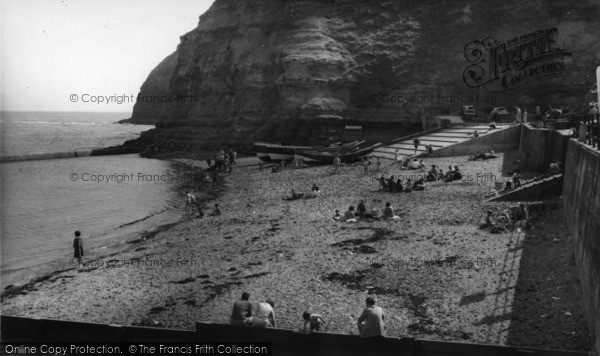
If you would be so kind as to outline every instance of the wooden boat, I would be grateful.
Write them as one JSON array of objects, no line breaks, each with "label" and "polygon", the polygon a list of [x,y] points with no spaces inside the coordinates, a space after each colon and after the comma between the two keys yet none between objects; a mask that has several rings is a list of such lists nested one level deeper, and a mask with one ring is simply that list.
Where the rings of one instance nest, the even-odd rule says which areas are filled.
[{"label": "wooden boat", "polygon": [[380,146],[380,144],[376,144],[371,146],[353,150],[345,152],[339,154],[333,153],[326,153],[315,151],[304,150],[297,152],[298,155],[303,157],[304,161],[308,163],[315,162],[331,164],[336,156],[339,156],[342,162],[350,162],[358,160],[368,154],[372,152],[376,148]]},{"label": "wooden boat", "polygon": [[313,150],[331,152],[345,151],[350,148],[358,146],[361,143],[356,141],[351,143],[343,145],[339,142],[330,145],[322,146],[287,146],[283,145],[257,142],[253,143],[254,150],[258,158],[266,162],[286,160],[290,160],[294,159],[294,153],[303,150]]}]

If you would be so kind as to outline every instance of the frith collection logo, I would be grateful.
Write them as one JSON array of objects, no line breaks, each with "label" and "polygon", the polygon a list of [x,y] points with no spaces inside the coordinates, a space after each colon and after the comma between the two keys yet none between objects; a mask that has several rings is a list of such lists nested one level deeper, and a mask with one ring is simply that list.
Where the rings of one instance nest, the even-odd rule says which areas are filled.
[{"label": "frith collection logo", "polygon": [[522,35],[505,42],[498,42],[493,38],[489,37],[481,41],[473,41],[467,44],[464,49],[464,56],[471,64],[464,70],[463,77],[465,84],[471,87],[491,86],[496,87],[501,91],[517,88],[526,85],[534,80],[559,74],[566,69],[565,59],[572,54],[558,47],[554,37],[558,32],[558,28],[550,28]]}]

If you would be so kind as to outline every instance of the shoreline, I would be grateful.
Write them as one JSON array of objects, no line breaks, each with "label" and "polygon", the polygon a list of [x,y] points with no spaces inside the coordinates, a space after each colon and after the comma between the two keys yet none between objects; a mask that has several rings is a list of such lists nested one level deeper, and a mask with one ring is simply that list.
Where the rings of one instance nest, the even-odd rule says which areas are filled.
[{"label": "shoreline", "polygon": [[[87,248],[85,257],[88,263],[94,264],[99,261],[128,251],[137,244],[151,238],[164,231],[166,227],[172,227],[188,219],[184,209],[182,215],[180,210],[172,210],[173,213],[169,213],[169,207],[162,211],[139,219],[130,221],[114,227],[110,232],[105,232],[100,238],[105,240],[102,244]],[[7,291],[9,295],[18,294],[20,289],[27,289],[39,282],[50,278],[58,273],[73,270],[72,262],[67,263],[63,261],[66,257],[71,258],[72,249],[68,254],[57,259],[29,267],[20,267],[14,266],[3,271],[2,299]],[[204,174],[204,170],[200,167],[196,167],[177,159],[169,159],[151,158],[164,161],[179,167],[186,173],[191,171],[193,175]],[[176,187],[174,194],[179,197],[183,195],[183,191],[195,183],[186,181]],[[201,199],[203,204],[213,199],[215,195],[209,195]],[[84,246],[90,246],[90,240]],[[5,283],[6,278],[10,281]],[[138,156],[139,159],[145,159]],[[177,214],[177,216],[168,216]]]},{"label": "shoreline", "polygon": [[[329,165],[287,170],[278,173],[258,172],[256,157],[240,158],[232,175],[216,197],[223,208],[222,216],[186,219],[175,224],[154,230],[152,237],[115,256],[122,261],[166,261],[172,264],[116,268],[86,268],[81,272],[61,271],[32,286],[26,294],[2,295],[2,311],[10,315],[45,317],[127,325],[160,325],[182,329],[191,329],[196,321],[227,322],[231,304],[244,291],[249,291],[253,302],[273,297],[279,325],[284,328],[298,329],[303,310],[321,313],[328,322],[323,331],[357,334],[355,323],[366,295],[376,295],[388,316],[388,335],[524,346],[585,350],[591,345],[575,269],[563,251],[569,244],[561,235],[560,208],[547,209],[526,235],[507,234],[493,235],[475,228],[485,209],[502,207],[512,204],[482,202],[482,195],[493,187],[493,182],[426,183],[426,191],[407,193],[377,192],[377,183],[361,175],[362,167],[344,166],[336,176]],[[363,222],[348,224],[330,221],[335,209],[342,211],[364,196],[369,206],[390,200],[402,218],[397,222]],[[500,175],[502,158],[481,162],[471,162],[462,157],[426,159],[426,163],[444,166],[456,164],[467,173],[492,172]],[[314,181],[322,188],[323,195],[315,199],[284,201],[290,190],[308,191]],[[569,317],[551,318],[554,308],[570,311]],[[443,261],[442,265],[409,264],[414,261]],[[65,310],[64,303],[78,305],[82,310]],[[455,265],[456,261],[470,261],[472,265]],[[541,331],[531,328],[532,322],[542,326]],[[387,165],[383,169],[397,173]]]}]

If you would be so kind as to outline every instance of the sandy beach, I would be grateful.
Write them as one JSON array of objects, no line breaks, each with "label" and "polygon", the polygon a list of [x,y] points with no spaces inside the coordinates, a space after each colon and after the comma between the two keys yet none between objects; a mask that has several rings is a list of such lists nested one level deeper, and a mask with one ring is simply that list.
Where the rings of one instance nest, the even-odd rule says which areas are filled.
[{"label": "sandy beach", "polygon": [[[477,228],[487,209],[495,211],[515,203],[485,203],[482,198],[501,179],[502,153],[499,158],[476,163],[461,157],[426,159],[426,165],[458,166],[466,178],[461,181],[426,183],[425,191],[408,193],[379,192],[377,183],[358,166],[343,166],[335,176],[331,166],[291,168],[272,174],[270,169],[258,170],[258,159],[251,157],[240,159],[231,176],[224,174],[224,185],[217,194],[201,193],[211,190],[209,181],[194,191],[206,200],[204,212],[209,215],[215,202],[220,204],[224,215],[199,218],[187,214],[179,223],[161,227],[137,241],[126,251],[108,256],[97,256],[80,271],[74,268],[53,273],[28,284],[3,291],[2,314],[9,315],[131,325],[146,325],[193,330],[195,321],[228,323],[232,303],[245,291],[250,292],[252,301],[274,300],[278,327],[292,329],[302,327],[302,311],[321,313],[327,322],[321,331],[357,334],[356,320],[362,311],[366,295],[375,295],[386,313],[387,336],[408,336],[420,338],[588,351],[591,343],[585,318],[580,285],[560,200],[546,202],[532,212],[532,228],[524,232],[493,234]],[[356,205],[361,198],[366,199],[367,210],[376,204],[382,209],[388,200],[401,218],[396,221],[363,221],[353,224],[331,221],[335,210],[345,211],[349,205]],[[292,190],[308,192],[315,182],[323,193],[315,199],[283,200]],[[419,172],[401,170],[383,160],[381,173],[411,175]],[[182,215],[186,212],[182,199]]]}]

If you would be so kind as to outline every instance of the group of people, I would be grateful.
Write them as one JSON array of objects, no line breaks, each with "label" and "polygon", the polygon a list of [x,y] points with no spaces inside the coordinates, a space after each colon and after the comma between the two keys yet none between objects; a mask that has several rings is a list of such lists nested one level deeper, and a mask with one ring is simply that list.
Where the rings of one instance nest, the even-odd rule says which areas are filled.
[{"label": "group of people", "polygon": [[235,150],[229,149],[226,151],[222,149],[222,150],[218,152],[215,156],[214,165],[210,158],[205,159],[209,170],[220,171],[226,170],[230,174],[232,173],[233,167],[236,163],[237,153]]},{"label": "group of people", "polygon": [[483,222],[480,223],[479,228],[482,229],[488,229],[492,233],[500,233],[512,230],[515,227],[521,227],[525,228],[527,226],[527,222],[529,218],[529,208],[524,204],[519,202],[518,206],[512,207],[508,209],[501,210],[498,214],[494,215],[493,211],[489,210],[487,211]]},{"label": "group of people", "polygon": [[367,208],[365,199],[361,199],[356,208],[352,204],[344,214],[340,214],[340,210],[336,210],[332,220],[341,222],[354,223],[363,220],[369,219],[374,220],[396,220],[400,218],[395,212],[390,202],[386,202],[383,211],[376,206],[377,201],[374,201],[372,209],[368,210]]},{"label": "group of people", "polygon": [[[190,191],[186,191],[185,201],[186,205],[186,213],[189,214],[193,213],[195,207],[198,211],[198,217],[204,217],[204,215],[201,204],[200,200],[195,197]],[[222,214],[221,210],[218,203],[215,203],[213,212],[208,216],[217,216]]]},{"label": "group of people", "polygon": [[[275,304],[272,299],[267,299],[263,302],[254,303],[250,301],[250,294],[247,292],[242,292],[241,299],[234,302],[230,322],[233,325],[241,326],[262,327],[260,328],[276,327]],[[380,337],[385,336],[385,315],[382,308],[375,305],[377,301],[372,297],[367,297],[365,301],[366,306],[362,313],[357,320],[357,326],[361,337],[367,338],[372,337]],[[300,330],[307,331],[320,331],[321,325],[325,324],[326,322],[322,315],[305,311],[302,315],[302,321],[303,325]]]},{"label": "group of people", "polygon": [[283,198],[286,200],[295,200],[300,199],[315,198],[320,195],[321,191],[321,189],[316,185],[318,184],[314,183],[313,184],[311,188],[310,193],[298,192],[294,189],[292,187],[291,192],[291,196],[287,198]]},{"label": "group of people", "polygon": [[456,165],[453,169],[452,166],[448,166],[448,169],[445,174],[442,169],[437,167],[436,165],[431,165],[431,169],[427,173],[426,177],[426,181],[431,182],[441,180],[447,183],[453,181],[462,179],[462,173]]},{"label": "group of people", "polygon": [[379,179],[379,189],[391,192],[408,193],[415,191],[421,191],[425,189],[424,184],[423,178],[417,178],[414,183],[409,177],[404,186],[402,182],[404,178],[393,175],[386,179],[384,174]]}]

